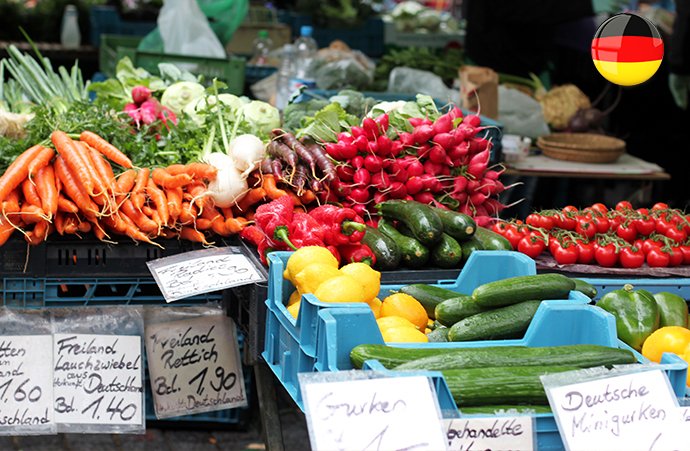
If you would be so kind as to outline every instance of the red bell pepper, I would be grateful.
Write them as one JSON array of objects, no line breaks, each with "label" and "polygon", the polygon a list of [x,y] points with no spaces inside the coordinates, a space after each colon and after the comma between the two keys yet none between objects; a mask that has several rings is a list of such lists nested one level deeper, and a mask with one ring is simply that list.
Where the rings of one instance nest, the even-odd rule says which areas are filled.
[{"label": "red bell pepper", "polygon": [[338,246],[338,250],[344,263],[352,263],[361,262],[373,267],[376,263],[376,259],[375,255],[367,245],[359,243],[360,244],[347,244]]},{"label": "red bell pepper", "polygon": [[295,212],[293,217],[289,230],[291,240],[296,247],[299,248],[312,245],[326,247],[323,239],[325,235],[325,231],[319,222],[311,216],[302,212]]},{"label": "red bell pepper", "polygon": [[325,244],[336,246],[353,243],[359,243],[364,236],[366,228],[364,221],[355,211],[349,208],[343,208],[332,205],[323,205],[316,208],[309,213],[313,218],[321,224],[325,232],[324,239]]},{"label": "red bell pepper", "polygon": [[277,199],[258,207],[255,214],[254,219],[257,225],[266,235],[269,239],[274,240],[278,243],[283,243],[296,251],[295,245],[291,242],[289,235],[289,226],[292,221],[293,217],[294,202],[291,196],[283,196]]},{"label": "red bell pepper", "polygon": [[241,238],[255,245],[258,249],[259,256],[261,261],[264,265],[268,265],[267,258],[268,253],[274,250],[275,244],[271,239],[270,241],[263,231],[259,227],[252,225],[243,229],[240,234]]}]

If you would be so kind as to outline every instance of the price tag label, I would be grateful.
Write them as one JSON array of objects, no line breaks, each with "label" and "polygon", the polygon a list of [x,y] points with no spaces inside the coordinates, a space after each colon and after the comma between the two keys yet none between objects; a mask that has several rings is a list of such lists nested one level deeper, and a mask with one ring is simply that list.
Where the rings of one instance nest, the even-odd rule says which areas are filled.
[{"label": "price tag label", "polygon": [[225,409],[247,405],[247,398],[237,342],[235,323],[229,318],[222,315],[214,315],[185,320],[153,324],[146,327],[146,344],[148,364],[156,414],[158,418],[162,418]]},{"label": "price tag label", "polygon": [[449,419],[445,420],[448,441],[448,450],[453,451],[532,451],[534,446],[533,419],[528,416],[516,416],[512,417],[501,416],[497,417],[466,417],[458,419]]},{"label": "price tag label", "polygon": [[266,280],[249,257],[243,254],[238,248],[225,247],[188,252],[147,262],[148,267],[162,292],[167,302],[171,302],[201,294]]},{"label": "price tag label", "polygon": [[436,396],[427,377],[407,377],[344,381],[340,382],[317,382],[306,383],[300,378],[312,448],[322,450],[446,450],[446,444]]},{"label": "price tag label", "polygon": [[29,335],[25,336],[0,336],[0,435],[15,435],[31,432],[49,432],[55,429],[53,410],[52,351],[52,335]]},{"label": "price tag label", "polygon": [[74,425],[83,424],[143,425],[143,403],[142,358],[141,337],[124,335],[54,334],[54,409],[57,423]]},{"label": "price tag label", "polygon": [[[654,444],[659,441],[659,434],[669,422],[679,426],[680,420],[676,398],[664,373],[660,370],[650,370],[573,384],[557,386],[545,386],[560,432],[566,446],[570,450],[646,450],[657,449]],[[541,381],[546,381],[550,376],[544,376]]]}]

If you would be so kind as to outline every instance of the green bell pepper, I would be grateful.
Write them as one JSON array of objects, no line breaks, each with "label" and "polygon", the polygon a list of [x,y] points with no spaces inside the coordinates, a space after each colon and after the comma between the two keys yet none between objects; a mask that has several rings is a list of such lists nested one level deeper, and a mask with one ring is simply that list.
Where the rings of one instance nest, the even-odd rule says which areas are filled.
[{"label": "green bell pepper", "polygon": [[633,348],[640,351],[646,338],[659,328],[660,320],[660,310],[654,297],[651,293],[645,290],[633,290],[632,285],[626,284],[622,289],[613,291],[603,296],[597,305],[615,316],[617,333],[619,339]]},{"label": "green bell pepper", "polygon": [[675,326],[688,327],[688,306],[685,300],[681,297],[672,293],[664,292],[653,294],[659,308],[660,314],[660,327]]}]

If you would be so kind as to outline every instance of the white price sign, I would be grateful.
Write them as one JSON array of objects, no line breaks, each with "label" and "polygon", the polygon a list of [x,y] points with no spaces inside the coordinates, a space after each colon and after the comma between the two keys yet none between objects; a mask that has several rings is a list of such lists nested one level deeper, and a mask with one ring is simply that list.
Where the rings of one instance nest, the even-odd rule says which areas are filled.
[{"label": "white price sign", "polygon": [[86,424],[134,425],[143,424],[143,403],[142,358],[141,337],[124,335],[54,334],[54,405],[57,424],[75,425]]},{"label": "white price sign", "polygon": [[449,451],[532,451],[534,446],[533,419],[528,416],[498,416],[496,417],[465,417],[458,419],[445,419]]},{"label": "white price sign", "polygon": [[230,247],[226,247],[188,252],[147,262],[148,267],[162,292],[167,302],[171,302],[193,296],[265,280],[251,260],[245,255]]},{"label": "white price sign", "polygon": [[322,450],[446,450],[446,441],[435,393],[427,377],[412,377],[382,378],[333,382],[307,382],[300,378],[312,448]]},{"label": "white price sign", "polygon": [[158,418],[162,418],[231,408],[246,405],[247,401],[234,321],[223,315],[213,315],[198,318],[146,325],[146,344],[148,364],[155,409]]},{"label": "white price sign", "polygon": [[27,335],[25,336],[0,336],[0,435],[16,435],[20,433],[42,432],[47,433],[55,430],[53,410],[52,351],[52,335]]},{"label": "white price sign", "polygon": [[[676,398],[664,373],[660,370],[651,370],[560,386],[546,386],[547,395],[557,421],[560,433],[568,450],[643,450],[664,449],[655,446],[664,435],[659,433],[670,424],[679,425],[680,419]],[[541,380],[546,381],[550,376],[544,376]]]}]

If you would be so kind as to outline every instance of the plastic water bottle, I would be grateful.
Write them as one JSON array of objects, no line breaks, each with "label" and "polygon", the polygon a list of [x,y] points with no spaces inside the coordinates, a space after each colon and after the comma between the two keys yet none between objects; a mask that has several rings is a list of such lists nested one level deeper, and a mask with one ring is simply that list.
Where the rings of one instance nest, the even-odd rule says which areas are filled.
[{"label": "plastic water bottle", "polygon": [[253,43],[253,56],[252,60],[254,64],[260,66],[265,65],[269,54],[273,47],[273,42],[270,38],[267,30],[260,30],[258,33],[256,38]]},{"label": "plastic water bottle", "polygon": [[295,48],[292,44],[288,44],[283,47],[281,58],[281,63],[277,73],[277,79],[276,94],[275,107],[280,110],[284,109],[288,102],[292,92],[291,87],[291,81],[294,76],[294,66],[296,54]]},{"label": "plastic water bottle", "polygon": [[302,26],[300,30],[300,37],[296,40],[294,44],[296,52],[296,57],[294,73],[290,83],[290,91],[293,92],[302,87],[310,88],[315,88],[316,84],[312,69],[313,61],[318,49],[317,43],[312,37],[313,30],[311,26]]},{"label": "plastic water bottle", "polygon": [[60,40],[62,46],[66,48],[78,48],[81,43],[81,36],[78,23],[78,12],[75,5],[69,4],[65,8],[62,20]]}]

